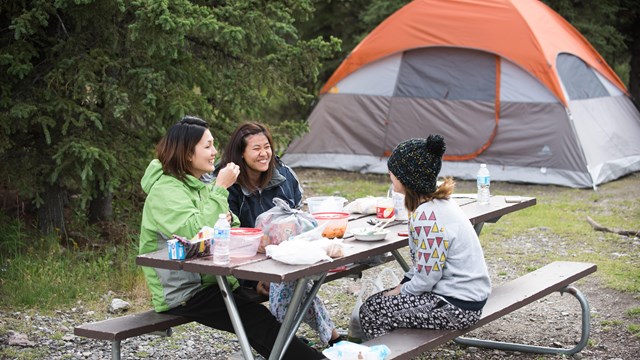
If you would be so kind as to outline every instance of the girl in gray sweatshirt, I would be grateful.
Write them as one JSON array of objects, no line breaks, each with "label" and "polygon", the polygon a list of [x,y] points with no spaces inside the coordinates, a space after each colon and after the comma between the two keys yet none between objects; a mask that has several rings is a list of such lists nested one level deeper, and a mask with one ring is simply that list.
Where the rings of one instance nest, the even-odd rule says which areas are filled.
[{"label": "girl in gray sweatshirt", "polygon": [[401,283],[395,287],[375,294],[366,300],[360,309],[360,320],[362,328],[370,339],[397,328],[449,329],[463,329],[471,326],[478,321],[491,290],[491,284],[479,239],[467,217],[454,200],[449,199],[456,183],[449,177],[438,187],[436,183],[445,149],[444,139],[438,135],[431,135],[426,139],[412,139],[402,142],[395,148],[388,161],[389,174],[395,191],[405,195],[405,205],[409,212],[409,245],[412,264]]}]

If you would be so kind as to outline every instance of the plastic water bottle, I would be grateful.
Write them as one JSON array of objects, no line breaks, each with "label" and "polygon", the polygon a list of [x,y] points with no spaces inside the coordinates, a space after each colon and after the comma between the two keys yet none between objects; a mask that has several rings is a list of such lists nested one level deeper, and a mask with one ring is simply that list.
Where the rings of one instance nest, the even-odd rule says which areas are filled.
[{"label": "plastic water bottle", "polygon": [[230,224],[228,223],[226,213],[220,214],[218,219],[214,226],[213,237],[213,242],[214,247],[213,251],[213,263],[216,265],[229,265],[230,229]]},{"label": "plastic water bottle", "polygon": [[478,204],[484,205],[489,204],[490,200],[490,174],[488,169],[485,164],[481,164],[477,174],[477,200]]},{"label": "plastic water bottle", "polygon": [[404,204],[405,195],[393,191],[393,184],[391,184],[388,191],[387,196],[393,199],[394,205],[394,211],[396,220],[408,220],[408,212]]}]

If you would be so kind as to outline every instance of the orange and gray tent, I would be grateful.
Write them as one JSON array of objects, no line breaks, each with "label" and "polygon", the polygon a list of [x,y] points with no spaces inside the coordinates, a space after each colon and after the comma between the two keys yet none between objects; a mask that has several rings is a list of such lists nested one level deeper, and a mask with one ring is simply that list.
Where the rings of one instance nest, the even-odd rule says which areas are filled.
[{"label": "orange and gray tent", "polygon": [[493,180],[560,185],[574,187],[594,187],[640,169],[640,114],[633,103],[625,86],[597,52],[579,32],[553,10],[537,0],[417,0],[408,4],[386,19],[355,47],[322,88],[319,100],[308,119],[310,132],[291,143],[282,159],[290,166],[328,168],[369,173],[387,173],[386,160],[395,146],[405,139],[427,136],[434,133],[444,136],[447,146],[441,175],[473,180],[480,163],[487,163]]}]

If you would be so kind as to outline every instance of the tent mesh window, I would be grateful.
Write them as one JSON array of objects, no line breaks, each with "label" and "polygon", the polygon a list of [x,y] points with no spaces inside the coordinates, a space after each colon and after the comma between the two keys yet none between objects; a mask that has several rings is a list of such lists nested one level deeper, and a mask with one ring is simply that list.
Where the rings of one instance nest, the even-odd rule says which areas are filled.
[{"label": "tent mesh window", "polygon": [[436,47],[412,50],[404,53],[396,87],[395,96],[402,97],[412,97],[443,100],[461,100],[494,101],[496,92],[496,56],[484,52],[466,49]]},{"label": "tent mesh window", "polygon": [[560,54],[557,59],[557,65],[558,73],[562,81],[564,87],[568,95],[571,100],[588,99],[593,98],[606,97],[610,95],[591,68],[586,65],[581,59],[569,54]]}]

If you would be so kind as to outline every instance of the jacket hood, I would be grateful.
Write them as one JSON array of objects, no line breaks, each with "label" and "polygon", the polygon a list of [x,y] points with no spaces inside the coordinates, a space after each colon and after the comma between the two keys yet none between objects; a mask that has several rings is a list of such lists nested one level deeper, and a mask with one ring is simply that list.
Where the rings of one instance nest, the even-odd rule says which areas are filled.
[{"label": "jacket hood", "polygon": [[160,178],[163,174],[162,165],[158,159],[155,159],[150,162],[141,180],[141,185],[144,192],[148,194],[153,186]]}]

